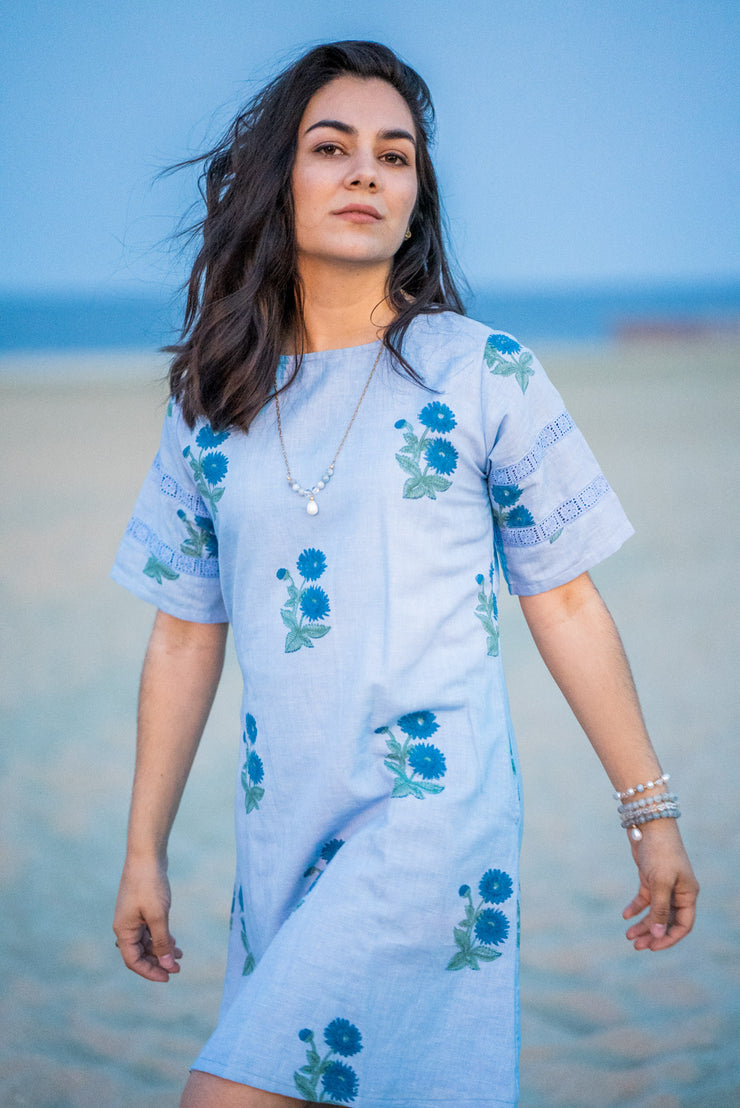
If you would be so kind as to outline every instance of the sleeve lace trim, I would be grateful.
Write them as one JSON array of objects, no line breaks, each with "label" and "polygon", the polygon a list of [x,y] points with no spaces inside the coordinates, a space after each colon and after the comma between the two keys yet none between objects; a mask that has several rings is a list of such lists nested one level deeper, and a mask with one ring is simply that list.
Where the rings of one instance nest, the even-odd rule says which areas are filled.
[{"label": "sleeve lace trim", "polygon": [[582,515],[592,509],[612,489],[603,474],[599,475],[577,494],[562,503],[542,521],[533,525],[524,527],[515,527],[501,526],[502,541],[508,546],[527,547],[554,540],[564,526],[573,522]]},{"label": "sleeve lace trim", "polygon": [[517,484],[535,472],[541,463],[546,451],[574,430],[575,425],[567,411],[564,411],[544,427],[539,434],[532,449],[519,460],[511,465],[494,469],[491,473],[489,478],[491,485],[512,485]]},{"label": "sleeve lace trim", "polygon": [[202,558],[192,557],[175,551],[160,539],[144,521],[135,516],[130,519],[125,534],[141,545],[160,562],[181,574],[203,578],[214,578],[219,576],[219,563],[216,557]]}]

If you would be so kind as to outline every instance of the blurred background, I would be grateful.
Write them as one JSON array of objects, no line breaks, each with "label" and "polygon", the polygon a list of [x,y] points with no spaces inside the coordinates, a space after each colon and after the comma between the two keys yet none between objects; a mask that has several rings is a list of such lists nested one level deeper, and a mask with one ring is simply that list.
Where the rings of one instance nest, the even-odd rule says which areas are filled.
[{"label": "blurred background", "polygon": [[377,0],[366,14],[337,1],[132,0],[116,7],[95,0],[9,0],[2,46],[3,115],[0,304],[0,382],[6,463],[0,489],[3,743],[0,812],[4,836],[0,962],[7,998],[0,1015],[0,1103],[45,1108],[176,1105],[189,1063],[216,1022],[233,870],[232,779],[237,770],[239,675],[231,657],[172,841],[173,928],[187,955],[182,975],[165,989],[135,979],[117,960],[109,925],[124,845],[138,670],[153,613],[107,580],[108,568],[158,440],[167,361],[156,350],[177,332],[179,293],[190,259],[170,238],[197,195],[194,171],[157,179],[160,170],[209,146],[248,97],[305,48],[325,40],[372,37],[393,47],[429,81],[438,113],[437,162],[454,252],[470,286],[469,313],[534,344],[637,526],[637,537],[594,574],[622,630],[656,743],[684,803],[684,832],[703,886],[701,920],[689,940],[662,956],[638,955],[625,943],[620,911],[637,889],[607,781],[535,654],[514,603],[505,603],[503,641],[525,776],[522,1105],[526,1108],[627,1105],[655,1108],[713,1108],[740,1102],[740,1024],[737,631],[739,518],[736,504],[740,262],[738,246],[738,4],[719,0],[459,0]]}]

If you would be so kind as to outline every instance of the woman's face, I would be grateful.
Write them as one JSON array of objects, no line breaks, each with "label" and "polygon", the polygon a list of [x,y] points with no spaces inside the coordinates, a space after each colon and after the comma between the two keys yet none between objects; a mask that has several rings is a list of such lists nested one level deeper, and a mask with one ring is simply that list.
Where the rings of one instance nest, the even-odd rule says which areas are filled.
[{"label": "woman's face", "polygon": [[384,80],[340,76],[313,95],[300,122],[292,181],[296,241],[299,260],[323,261],[330,264],[383,265],[390,272],[391,260],[404,240],[417,197],[416,134],[410,110],[398,92]]}]

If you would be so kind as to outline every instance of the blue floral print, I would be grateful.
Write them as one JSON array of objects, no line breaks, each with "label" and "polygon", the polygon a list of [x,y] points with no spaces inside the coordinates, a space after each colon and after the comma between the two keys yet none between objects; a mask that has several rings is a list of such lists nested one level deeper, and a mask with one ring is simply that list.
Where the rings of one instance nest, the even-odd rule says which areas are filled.
[{"label": "blue floral print", "polygon": [[477,597],[478,602],[474,613],[481,623],[486,633],[487,655],[492,656],[498,656],[499,650],[498,605],[494,585],[494,567],[492,563],[489,570],[489,578],[490,592],[486,590],[486,582],[483,574],[478,574],[475,579],[479,587]]},{"label": "blue floral print", "polygon": [[345,1058],[354,1056],[363,1049],[362,1036],[358,1028],[346,1019],[336,1018],[324,1029],[324,1041],[329,1049],[322,1059],[316,1044],[314,1032],[306,1027],[298,1033],[299,1040],[306,1045],[306,1064],[294,1072],[294,1082],[297,1090],[306,1101],[317,1103],[350,1103],[356,1099],[359,1089],[358,1077],[352,1066],[332,1058],[333,1054]]},{"label": "blue floral print", "polygon": [[[246,933],[244,901],[242,885],[240,885],[234,891],[231,908],[230,927],[234,926],[236,920],[238,919],[240,926],[241,941],[245,951],[245,959],[242,970],[242,976],[248,976],[254,971],[256,964],[256,960],[250,949]],[[237,903],[239,911],[237,915]]]},{"label": "blue floral print", "polygon": [[435,437],[428,441],[424,454],[425,459],[429,467],[439,474],[446,475],[452,474],[457,466],[458,453],[452,443],[442,437]]},{"label": "blue floral print", "polygon": [[320,579],[326,568],[326,558],[323,552],[314,548],[307,548],[302,552],[297,561],[297,570],[306,581],[314,581]]},{"label": "blue floral print", "polygon": [[251,748],[255,743],[257,736],[257,727],[255,719],[251,714],[246,714],[245,719],[245,727],[242,737],[245,749],[244,754],[244,765],[241,772],[241,782],[244,792],[246,815],[258,809],[265,792],[262,782],[264,778],[264,768],[262,760],[255,750]]},{"label": "blue floral print", "polygon": [[182,509],[178,509],[177,516],[184,523],[188,533],[187,539],[181,544],[180,549],[182,553],[194,558],[214,558],[218,556],[218,544],[212,520],[208,517],[196,515],[193,521],[189,520],[186,512]]},{"label": "blue floral print", "polygon": [[434,401],[425,406],[419,414],[419,421],[429,430],[441,433],[448,433],[458,425],[452,409],[440,402]]},{"label": "blue floral print", "polygon": [[314,548],[307,548],[298,557],[296,567],[302,579],[301,585],[297,586],[287,568],[278,569],[276,576],[280,580],[287,581],[288,599],[281,611],[281,617],[288,630],[285,642],[285,653],[292,653],[304,646],[313,648],[313,640],[321,638],[329,632],[330,626],[320,623],[330,614],[330,602],[325,590],[319,586],[306,584],[320,578],[326,570],[326,558],[323,552]]},{"label": "blue floral print", "polygon": [[401,797],[412,796],[418,799],[424,799],[426,795],[440,793],[445,787],[436,782],[446,774],[446,762],[444,754],[434,744],[418,741],[428,738],[440,728],[432,711],[423,711],[404,715],[396,722],[407,737],[403,743],[398,741],[389,727],[376,728],[375,734],[387,734],[386,746],[389,752],[383,763],[395,777],[391,797]]},{"label": "blue floral print", "polygon": [[502,952],[491,948],[502,945],[508,937],[510,928],[508,918],[499,908],[486,907],[486,905],[505,903],[514,893],[512,878],[504,871],[497,869],[489,869],[480,880],[478,890],[482,901],[474,906],[471,887],[464,883],[459,889],[459,896],[466,900],[465,917],[453,930],[454,940],[458,949],[446,966],[447,970],[456,971],[467,967],[472,970],[480,970],[479,961],[490,962],[500,957]]},{"label": "blue floral print", "polygon": [[523,394],[527,391],[530,376],[534,376],[533,359],[531,352],[525,349],[515,339],[503,333],[496,332],[489,335],[484,351],[484,359],[490,369],[491,373],[502,376],[515,376]]},{"label": "blue floral print", "polygon": [[[344,844],[344,840],[333,838],[323,844],[315,861],[303,874],[304,879],[313,877],[314,879],[299,902],[293,907],[292,911],[296,911],[301,906],[339,850]],[[322,868],[321,862],[325,863]]]},{"label": "blue floral print", "polygon": [[230,436],[228,431],[215,432],[210,425],[206,424],[199,431],[196,437],[196,443],[202,450],[211,450],[221,445]]},{"label": "blue floral print", "polygon": [[422,711],[406,714],[399,718],[398,725],[405,734],[416,739],[428,738],[440,728],[432,711]]},{"label": "blue floral print", "polygon": [[[530,511],[523,505],[519,501],[524,491],[517,485],[490,485],[490,495],[493,502],[493,512],[495,521],[499,528],[524,528],[533,526],[535,521]],[[562,527],[555,531],[549,537],[549,542],[554,543],[562,533]]]},{"label": "blue floral print", "polygon": [[309,621],[314,622],[325,619],[328,614],[330,609],[328,597],[324,590],[317,586],[312,586],[305,589],[302,593],[300,601],[300,609],[303,614]]},{"label": "blue floral print", "polygon": [[[457,425],[456,417],[448,406],[433,400],[422,409],[418,417],[424,429],[420,436],[416,434],[411,423],[403,418],[395,422],[396,429],[403,431],[404,445],[395,456],[402,469],[409,475],[404,485],[403,497],[408,499],[437,498],[437,494],[449,489],[452,483],[448,478],[455,472],[458,462],[458,452],[450,440],[439,435],[429,436],[430,431],[451,432]],[[426,468],[421,468],[422,457]]]},{"label": "blue floral print", "polygon": [[497,869],[489,869],[479,881],[479,893],[485,902],[491,904],[497,904],[502,903],[509,899],[513,891],[513,884],[509,874]]},{"label": "blue floral print", "polygon": [[210,425],[206,424],[199,429],[195,442],[200,449],[197,458],[190,444],[184,448],[183,455],[188,461],[193,473],[193,479],[199,494],[207,504],[214,520],[217,514],[217,506],[226,489],[215,487],[223,484],[228,470],[228,458],[220,450],[214,449],[228,439],[230,432],[214,432]]}]

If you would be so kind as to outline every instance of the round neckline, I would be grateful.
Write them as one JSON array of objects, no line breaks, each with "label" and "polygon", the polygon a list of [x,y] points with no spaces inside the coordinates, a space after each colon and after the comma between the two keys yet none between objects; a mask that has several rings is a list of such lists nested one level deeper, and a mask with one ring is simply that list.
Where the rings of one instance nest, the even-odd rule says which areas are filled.
[{"label": "round neckline", "polygon": [[[367,352],[377,348],[378,343],[382,340],[376,340],[372,342],[353,346],[333,348],[317,351],[307,352],[302,355],[302,363],[320,360],[338,360],[347,355]],[[288,364],[296,360],[296,356],[291,354],[281,354],[279,358],[280,364]]]}]

